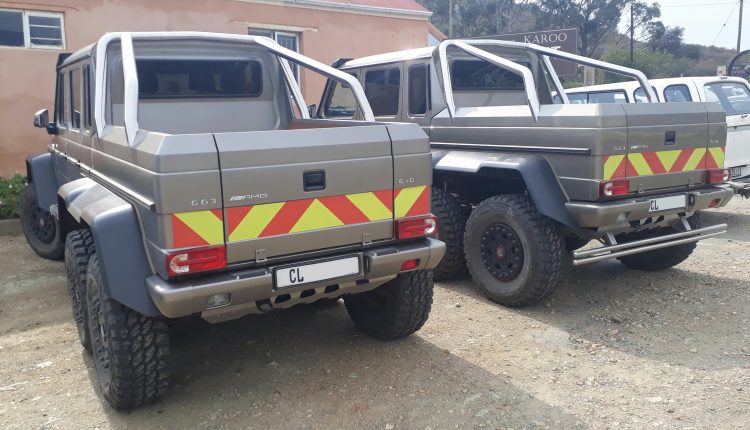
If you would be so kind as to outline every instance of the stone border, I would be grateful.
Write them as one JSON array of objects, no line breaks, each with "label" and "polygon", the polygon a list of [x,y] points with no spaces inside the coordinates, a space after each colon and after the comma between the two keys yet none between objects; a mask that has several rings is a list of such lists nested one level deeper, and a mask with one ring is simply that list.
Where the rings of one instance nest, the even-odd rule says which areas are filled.
[{"label": "stone border", "polygon": [[0,220],[0,236],[17,235],[21,235],[22,233],[21,224],[19,219],[10,219],[6,220]]}]

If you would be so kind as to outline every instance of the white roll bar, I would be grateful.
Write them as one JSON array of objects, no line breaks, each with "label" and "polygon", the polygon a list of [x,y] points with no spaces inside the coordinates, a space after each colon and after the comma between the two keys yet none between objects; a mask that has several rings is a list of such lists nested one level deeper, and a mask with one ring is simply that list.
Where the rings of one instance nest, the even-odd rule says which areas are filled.
[{"label": "white roll bar", "polygon": [[533,75],[529,68],[470,45],[460,40],[447,40],[440,43],[439,47],[439,51],[445,96],[451,118],[455,115],[455,103],[453,95],[452,83],[447,58],[447,47],[454,46],[473,56],[487,61],[509,70],[523,77],[526,96],[533,117],[536,122],[539,113],[540,107]]},{"label": "white roll bar", "polygon": [[279,57],[281,68],[294,99],[303,118],[309,119],[309,114],[303,97],[289,65],[288,61],[303,65],[333,80],[350,86],[366,121],[375,122],[374,115],[363,90],[357,79],[350,75],[281,46],[271,39],[264,37],[215,33],[178,31],[180,32],[118,32],[105,34],[98,41],[96,47],[96,64],[94,114],[98,136],[104,137],[106,124],[105,87],[107,73],[106,51],[111,43],[119,40],[121,45],[124,86],[124,114],[125,130],[129,146],[134,144],[139,130],[138,117],[138,79],[133,44],[133,40],[149,40],[187,38],[203,40],[234,41],[259,45]]},{"label": "white roll bar", "polygon": [[489,39],[457,39],[442,41],[438,46],[438,51],[447,107],[451,118],[455,115],[455,104],[449,67],[447,59],[447,48],[452,45],[473,56],[486,60],[521,76],[524,82],[526,97],[534,119],[537,120],[540,105],[533,75],[529,68],[491,53],[478,47],[485,46],[494,46],[518,49],[537,53],[545,66],[549,71],[557,91],[563,103],[569,103],[567,96],[551,64],[549,57],[562,59],[635,78],[641,85],[649,102],[657,102],[658,100],[645,74],[638,70],[544,47],[535,44]]},{"label": "white roll bar", "polygon": [[585,57],[580,55],[565,52],[529,43],[496,40],[490,39],[474,39],[465,41],[470,44],[477,46],[496,46],[522,49],[531,51],[551,57],[571,61],[583,65],[587,65],[604,70],[635,78],[643,88],[649,102],[658,102],[656,95],[645,74],[639,70]]}]

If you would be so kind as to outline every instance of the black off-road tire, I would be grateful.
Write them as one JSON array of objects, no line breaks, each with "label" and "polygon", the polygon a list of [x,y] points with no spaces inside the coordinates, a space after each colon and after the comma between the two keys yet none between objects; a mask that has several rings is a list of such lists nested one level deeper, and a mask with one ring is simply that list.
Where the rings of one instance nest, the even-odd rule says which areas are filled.
[{"label": "black off-road tire", "polygon": [[[620,257],[617,259],[630,269],[645,271],[659,271],[671,268],[687,260],[694,251],[697,245],[697,242],[683,244],[627,256]],[[665,227],[639,232],[619,235],[615,236],[618,243],[625,243],[629,241],[646,239],[663,235],[675,233],[684,230],[674,227]],[[691,228],[695,229],[700,227],[700,215],[696,213],[688,219]]]},{"label": "black off-road tire", "polygon": [[65,260],[68,290],[75,322],[81,344],[87,352],[91,353],[92,349],[87,314],[86,291],[86,282],[89,259],[95,252],[93,237],[89,229],[81,229],[68,233],[65,244]]},{"label": "black off-road tire", "polygon": [[[483,201],[472,211],[467,223],[464,240],[465,253],[469,270],[475,282],[483,293],[494,302],[511,307],[524,306],[538,301],[553,293],[564,270],[566,257],[565,244],[554,221],[538,213],[530,197],[525,194],[509,194],[491,197]],[[498,249],[494,252],[484,248],[486,242],[494,242],[496,236],[509,243],[511,249]],[[491,269],[501,274],[496,276]],[[520,269],[516,262],[520,260]],[[498,256],[502,254],[502,260]]]},{"label": "black off-road tire", "polygon": [[149,318],[112,300],[103,285],[100,264],[96,255],[92,255],[89,263],[87,277],[87,292],[88,320],[97,377],[102,395],[115,410],[131,410],[154,402],[165,394],[168,384],[168,366],[169,344],[168,326],[165,321]]},{"label": "black off-road tire", "polygon": [[29,183],[21,193],[20,214],[21,226],[27,241],[36,254],[43,258],[53,260],[62,260],[64,257],[64,239],[62,238],[58,222],[50,212],[39,207],[37,201],[37,196],[32,183]]},{"label": "black off-road tire", "polygon": [[432,188],[432,213],[438,217],[438,231],[437,238],[446,244],[446,252],[440,263],[433,269],[434,279],[439,282],[456,276],[465,271],[466,264],[463,247],[463,237],[467,219],[466,214],[459,202],[450,194],[446,191],[438,188]]},{"label": "black off-road tire", "polygon": [[428,319],[433,299],[433,276],[430,270],[418,270],[399,274],[396,278],[373,290],[357,294],[344,296],[344,301],[347,311],[358,330],[378,340],[394,340],[408,336],[420,329]]}]

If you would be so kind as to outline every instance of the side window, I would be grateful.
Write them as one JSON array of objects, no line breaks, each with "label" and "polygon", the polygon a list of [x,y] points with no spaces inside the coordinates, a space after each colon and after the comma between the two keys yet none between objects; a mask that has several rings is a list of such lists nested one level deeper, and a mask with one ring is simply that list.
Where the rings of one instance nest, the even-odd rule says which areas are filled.
[{"label": "side window", "polygon": [[60,98],[62,117],[60,118],[62,126],[66,127],[70,126],[71,122],[71,115],[70,92],[70,79],[68,73],[63,73],[61,76],[61,89]]},{"label": "side window", "polygon": [[370,103],[375,116],[394,116],[398,114],[399,108],[400,80],[400,70],[397,68],[389,68],[380,70],[368,71],[365,76],[365,93],[367,98]]},{"label": "side window", "polygon": [[627,103],[626,94],[622,91],[608,91],[602,92],[590,93],[588,97],[588,103],[593,104],[597,103],[612,104],[620,104]]},{"label": "side window", "polygon": [[70,89],[71,93],[70,97],[71,115],[71,127],[74,129],[81,129],[82,109],[81,82],[81,69],[75,69],[70,72]]},{"label": "side window", "polygon": [[664,100],[669,103],[670,102],[692,102],[692,99],[690,95],[690,92],[687,86],[683,84],[678,84],[667,86],[664,90]]},{"label": "side window", "polygon": [[573,94],[568,94],[568,98],[570,103],[573,104],[587,104],[588,100],[588,94],[586,93],[571,93]]},{"label": "side window", "polygon": [[92,119],[92,111],[91,88],[91,77],[90,66],[86,65],[83,70],[83,83],[84,125],[84,129],[90,129],[93,122]]},{"label": "side window", "polygon": [[349,86],[338,82],[331,81],[333,86],[324,109],[324,116],[327,118],[353,118],[355,114],[357,106],[352,90]]},{"label": "side window", "polygon": [[410,66],[408,72],[408,98],[409,96],[408,113],[411,116],[425,115],[427,113],[429,104],[429,90],[430,86],[429,77],[429,64],[419,64]]},{"label": "side window", "polygon": [[644,103],[648,102],[648,100],[643,89],[644,88],[637,88],[634,93],[634,97],[635,103]]}]

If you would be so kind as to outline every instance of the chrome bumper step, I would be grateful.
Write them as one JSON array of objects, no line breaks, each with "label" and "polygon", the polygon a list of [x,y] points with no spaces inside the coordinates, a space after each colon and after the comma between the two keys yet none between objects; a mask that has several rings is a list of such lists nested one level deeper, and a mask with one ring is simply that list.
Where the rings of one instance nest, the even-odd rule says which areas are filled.
[{"label": "chrome bumper step", "polygon": [[[696,242],[711,237],[723,234],[727,232],[727,224],[720,224],[712,226],[696,229],[691,229],[687,231],[620,244],[616,243],[613,235],[609,235],[606,241],[611,243],[600,247],[590,249],[586,249],[573,252],[573,264],[577,266],[596,262],[608,259],[621,257],[687,243]],[[682,225],[688,225],[685,220]]]}]

